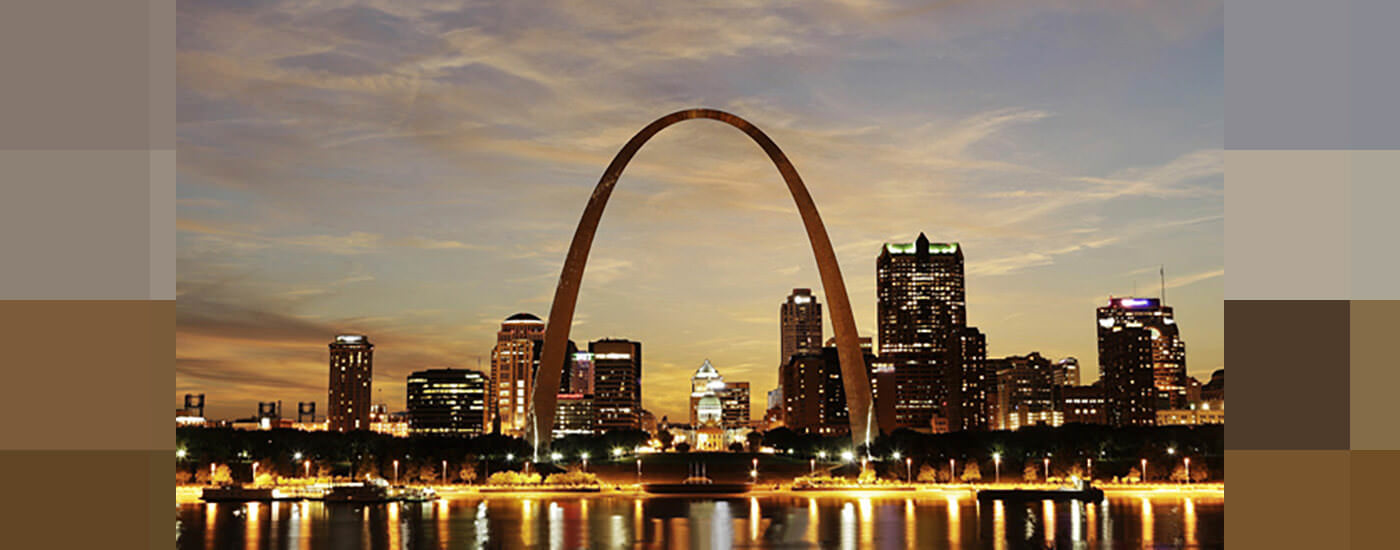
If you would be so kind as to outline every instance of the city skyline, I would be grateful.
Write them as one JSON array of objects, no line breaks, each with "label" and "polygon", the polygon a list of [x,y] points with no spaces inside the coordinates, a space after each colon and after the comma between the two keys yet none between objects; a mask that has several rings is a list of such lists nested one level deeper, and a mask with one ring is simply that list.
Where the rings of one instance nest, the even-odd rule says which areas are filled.
[{"label": "city skyline", "polygon": [[[924,37],[917,25],[865,18],[855,30],[823,29],[779,9],[746,25],[795,24],[785,42],[754,40],[737,56],[672,32],[608,43],[605,24],[562,12],[591,59],[637,58],[634,64],[554,71],[558,50],[541,50],[511,31],[539,15],[507,13],[501,28],[477,29],[493,49],[471,45],[445,14],[405,7],[280,13],[339,45],[328,51],[306,50],[283,24],[259,24],[255,41],[238,32],[249,18],[279,16],[276,6],[235,12],[180,5],[179,258],[176,394],[205,393],[211,417],[246,416],[259,400],[320,401],[325,397],[325,342],[338,333],[366,333],[376,344],[373,402],[402,404],[407,373],[449,366],[489,371],[492,336],[503,318],[520,311],[545,317],[568,234],[606,159],[637,126],[672,108],[702,104],[735,111],[770,132],[803,172],[835,244],[862,336],[875,337],[874,260],[881,242],[910,242],[918,233],[966,247],[968,323],[986,333],[989,358],[1031,353],[1080,359],[1086,380],[1098,378],[1093,310],[1109,295],[1157,295],[1157,265],[1166,264],[1168,293],[1191,351],[1190,374],[1203,380],[1223,364],[1219,62],[1218,11],[1171,10],[1093,15],[1052,7],[1004,17],[969,6],[910,16],[943,30]],[[822,291],[791,205],[759,151],[724,128],[698,124],[675,129],[640,154],[600,232],[572,331],[577,342],[618,336],[646,343],[642,404],[659,416],[683,417],[684,408],[661,406],[686,390],[685,377],[702,358],[765,392],[777,383],[778,304],[793,287]],[[893,97],[859,83],[870,72],[906,74],[900,84],[930,91]],[[1114,28],[1092,45],[1047,41],[1065,29]],[[719,75],[779,74],[758,90]],[[1103,63],[1076,81],[1072,52]],[[382,51],[366,51],[377,32],[405,36]],[[703,81],[690,88],[668,64],[680,61]],[[340,102],[383,107],[353,116],[335,111]],[[930,42],[954,47],[945,59],[923,56]],[[276,98],[259,95],[257,82],[276,83]],[[1021,35],[989,46],[983,39],[1005,32]],[[485,52],[513,58],[508,69]]]}]

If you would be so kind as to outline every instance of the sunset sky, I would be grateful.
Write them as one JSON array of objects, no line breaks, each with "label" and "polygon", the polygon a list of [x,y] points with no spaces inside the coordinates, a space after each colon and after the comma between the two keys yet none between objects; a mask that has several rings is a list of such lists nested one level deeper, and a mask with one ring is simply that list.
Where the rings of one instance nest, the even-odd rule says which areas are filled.
[{"label": "sunset sky", "polygon": [[[310,2],[181,0],[178,4],[178,267],[176,406],[182,393],[206,393],[211,418],[250,417],[259,401],[281,400],[290,415],[298,401],[326,402],[327,345],[338,332],[365,333],[376,344],[373,390],[393,410],[403,410],[406,374],[427,367],[488,368],[499,321],[522,310],[545,318],[571,234],[602,170],[630,135],[666,112],[701,106],[728,110],[757,124],[786,152],[811,190],[839,257],[862,335],[875,337],[874,265],[882,242],[928,238],[963,243],[967,262],[968,321],[986,332],[990,356],[1029,353],[1080,358],[1088,382],[1097,378],[1094,309],[1112,295],[1157,295],[1159,264],[1187,346],[1188,372],[1201,380],[1223,365],[1223,28],[1219,2],[1085,1],[944,1],[920,8],[880,1],[685,3],[666,9],[649,2]],[[643,403],[659,417],[686,418],[687,377],[708,357],[726,379],[751,381],[755,416],[777,381],[779,304],[794,286],[821,289],[805,232],[779,175],[759,149],[738,131],[710,120],[669,128],[644,147],[619,182],[594,243],[572,331],[575,342],[618,336],[643,341]]]}]

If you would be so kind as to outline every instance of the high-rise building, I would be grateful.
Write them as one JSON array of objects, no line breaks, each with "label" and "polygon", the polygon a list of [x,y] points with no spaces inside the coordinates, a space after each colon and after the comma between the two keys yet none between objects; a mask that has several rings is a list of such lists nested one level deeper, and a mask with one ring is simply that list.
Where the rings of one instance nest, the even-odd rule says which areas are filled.
[{"label": "high-rise building", "polygon": [[751,418],[750,405],[750,383],[745,381],[727,382],[723,391],[719,395],[723,410],[723,424],[731,428],[748,426]]},{"label": "high-rise building", "polygon": [[1063,412],[1064,423],[1099,424],[1107,424],[1105,395],[1101,384],[1095,384],[1086,386],[1074,385],[1057,386],[1056,389],[1059,393],[1058,403],[1059,410]]},{"label": "high-rise building", "polygon": [[1204,401],[1214,401],[1223,402],[1225,400],[1224,375],[1224,369],[1218,369],[1212,373],[1208,382],[1201,387],[1201,399]]},{"label": "high-rise building", "polygon": [[1025,426],[1038,425],[1058,426],[1064,423],[1063,414],[1058,409],[1055,397],[1054,370],[1050,361],[1036,352],[1023,356],[1014,356],[988,361],[996,370],[995,427],[1004,430],[1015,430]]},{"label": "high-rise building", "polygon": [[877,312],[880,364],[878,372],[892,372],[895,382],[895,419],[898,426],[923,431],[929,430],[935,416],[948,419],[957,409],[956,381],[961,375],[958,359],[950,351],[966,326],[963,250],[958,243],[931,243],[922,232],[914,243],[885,243],[877,260]]},{"label": "high-rise building", "polygon": [[823,326],[822,321],[822,306],[809,288],[795,288],[780,308],[781,333],[780,352],[780,365],[785,364],[792,355],[799,353],[814,353],[819,351],[822,345]]},{"label": "high-rise building", "polygon": [[445,435],[468,436],[479,435],[485,432],[488,379],[483,373],[475,370],[446,368],[425,370],[412,373],[407,377],[407,407],[410,433],[416,435]]},{"label": "high-rise building", "polygon": [[586,395],[592,395],[594,391],[594,378],[593,357],[590,352],[577,352],[571,353],[572,359],[568,387],[568,393],[574,393]]},{"label": "high-rise building", "polygon": [[364,335],[338,335],[329,346],[328,422],[329,430],[343,432],[358,430],[368,430],[370,426],[371,387],[373,346]]},{"label": "high-rise building", "polygon": [[1107,420],[1112,426],[1150,426],[1155,424],[1158,393],[1154,383],[1153,344],[1150,330],[1141,326],[1133,327],[1117,323],[1103,330],[1102,323],[1098,338],[1101,381],[1103,385]]},{"label": "high-rise building", "polygon": [[623,339],[604,339],[589,342],[589,351],[593,357],[594,379],[594,405],[597,430],[602,431],[621,429],[640,429],[641,395],[640,382],[642,371],[641,343]]},{"label": "high-rise building", "polygon": [[528,313],[518,313],[506,318],[497,334],[497,344],[492,348],[491,367],[490,425],[499,427],[500,433],[520,437],[524,436],[534,384],[534,378],[543,349],[545,322],[536,316]]},{"label": "high-rise building", "polygon": [[562,393],[557,395],[557,401],[555,423],[553,430],[553,438],[558,438],[570,435],[590,435],[596,433],[596,423],[593,399],[591,395],[576,393]]},{"label": "high-rise building", "polygon": [[[788,428],[800,433],[834,435],[850,432],[849,415],[837,347],[829,344],[818,353],[800,353],[793,356],[780,370],[780,380],[784,402],[784,423]],[[875,358],[866,338],[862,350],[867,370],[872,369]]]},{"label": "high-rise building", "polygon": [[[1172,308],[1163,304],[1156,298],[1111,297],[1108,305],[1097,309],[1098,333],[1100,337],[1121,327],[1132,328],[1144,328],[1149,332],[1152,355],[1151,359],[1157,396],[1153,407],[1160,409],[1186,407],[1186,361],[1185,344],[1181,339]],[[1101,372],[1103,359],[1101,354],[1100,360]]]},{"label": "high-rise building", "polygon": [[1055,362],[1052,373],[1053,383],[1060,386],[1076,386],[1080,385],[1080,371],[1077,358],[1073,357],[1067,357]]},{"label": "high-rise building", "polygon": [[996,373],[988,370],[985,335],[974,327],[965,327],[952,336],[947,385],[950,389],[950,395],[947,419],[949,430],[987,430],[992,424],[990,404],[996,390]]}]

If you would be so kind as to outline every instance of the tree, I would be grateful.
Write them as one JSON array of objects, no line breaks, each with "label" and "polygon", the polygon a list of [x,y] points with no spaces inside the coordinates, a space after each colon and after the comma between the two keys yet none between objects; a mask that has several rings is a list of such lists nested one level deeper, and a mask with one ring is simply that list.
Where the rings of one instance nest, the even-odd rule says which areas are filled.
[{"label": "tree", "polygon": [[423,483],[433,483],[439,481],[440,479],[438,470],[436,466],[430,462],[420,464],[416,471],[416,479]]},{"label": "tree", "polygon": [[1129,480],[1134,483],[1139,483],[1143,482],[1141,473],[1137,467],[1134,467],[1129,470],[1125,480]]},{"label": "tree", "polygon": [[1023,468],[1023,479],[1028,482],[1035,482],[1039,480],[1040,476],[1040,465],[1033,461],[1028,461]]},{"label": "tree", "polygon": [[728,448],[732,452],[739,453],[744,451],[744,445],[737,441],[730,444]]},{"label": "tree", "polygon": [[1184,482],[1188,481],[1187,473],[1185,467],[1182,465],[1177,465],[1170,474],[1169,480],[1175,482]]},{"label": "tree", "polygon": [[877,477],[873,468],[868,468],[861,471],[857,478],[858,483],[865,484],[875,482]]},{"label": "tree", "polygon": [[271,485],[276,483],[276,478],[273,473],[265,472],[260,472],[255,477],[253,481],[253,485]]},{"label": "tree", "polygon": [[981,480],[980,468],[977,462],[973,461],[969,461],[964,468],[964,469],[961,479],[966,482],[976,482]]},{"label": "tree", "polygon": [[764,438],[762,434],[756,431],[750,431],[746,436],[746,441],[750,452],[759,452],[762,446]]},{"label": "tree", "polygon": [[1206,481],[1209,477],[1209,471],[1203,463],[1192,467],[1190,471],[1190,477],[1193,482],[1201,482]]},{"label": "tree", "polygon": [[226,465],[220,465],[216,467],[215,472],[211,480],[212,483],[217,485],[231,483],[232,481],[232,476],[230,468]]},{"label": "tree", "polygon": [[183,485],[189,483],[192,476],[190,472],[185,470],[176,470],[175,475],[175,480],[177,485]]},{"label": "tree", "polygon": [[657,433],[656,437],[663,450],[669,449],[674,441],[674,435],[668,430],[663,428]]},{"label": "tree", "polygon": [[475,481],[478,476],[477,471],[474,464],[468,463],[463,465],[458,473],[458,477],[465,483],[469,484]]},{"label": "tree", "polygon": [[563,472],[551,474],[543,481],[548,485],[564,485],[568,486],[591,485],[598,485],[597,475],[577,469],[571,469],[567,472]]},{"label": "tree", "polygon": [[938,473],[932,466],[925,464],[920,467],[916,480],[923,483],[932,483],[938,481]]},{"label": "tree", "polygon": [[677,445],[676,446],[676,450],[682,453],[686,453],[690,451],[691,447],[689,443],[684,441]]}]

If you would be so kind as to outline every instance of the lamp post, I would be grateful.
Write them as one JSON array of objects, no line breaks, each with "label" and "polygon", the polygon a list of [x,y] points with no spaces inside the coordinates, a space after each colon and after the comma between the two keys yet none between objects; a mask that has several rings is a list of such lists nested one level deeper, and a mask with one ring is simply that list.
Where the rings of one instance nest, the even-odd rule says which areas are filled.
[{"label": "lamp post", "polygon": [[256,461],[252,463],[252,481],[255,486],[257,484],[256,471],[259,464]]},{"label": "lamp post", "polygon": [[758,460],[756,457],[751,460],[753,476],[756,482],[756,480],[758,469]]},{"label": "lamp post", "polygon": [[956,478],[955,469],[955,459],[950,458],[949,461],[950,468],[949,473],[949,481],[950,485]]},{"label": "lamp post", "polygon": [[906,483],[912,483],[912,457],[905,457],[906,469]]},{"label": "lamp post", "polygon": [[814,476],[815,472],[815,458],[811,458],[813,459],[809,459],[809,470],[810,468],[809,474],[810,476]]},{"label": "lamp post", "polygon": [[442,484],[445,485],[447,484],[447,462],[444,458],[442,461]]},{"label": "lamp post", "polygon": [[1092,458],[1086,458],[1086,479],[1092,480]]},{"label": "lamp post", "polygon": [[1144,484],[1147,480],[1147,462],[1146,458],[1142,458],[1140,461],[1141,468],[1140,473],[1140,477],[1139,481]]},{"label": "lamp post", "polygon": [[309,479],[309,470],[311,463],[311,459],[306,459],[304,462],[304,477]]},{"label": "lamp post", "polygon": [[641,481],[642,471],[642,461],[639,456],[636,460],[637,483],[640,485]]},{"label": "lamp post", "polygon": [[1190,457],[1184,457],[1184,462],[1186,477],[1186,483],[1190,484],[1191,481],[1190,476]]},{"label": "lamp post", "polygon": [[183,448],[176,451],[176,455],[177,459],[181,460],[185,459],[187,455],[187,451]]},{"label": "lamp post", "polygon": [[1044,479],[1048,484],[1050,475],[1049,468],[1050,459],[1048,456],[1043,459],[1045,474]]},{"label": "lamp post", "polygon": [[216,473],[216,464],[211,462],[210,467],[210,477],[209,475],[210,484],[212,485],[214,484],[214,480]]},{"label": "lamp post", "polygon": [[394,478],[394,485],[398,485],[399,473],[399,460],[395,459],[393,462]]},{"label": "lamp post", "polygon": [[587,462],[589,457],[589,453],[585,452],[584,451],[581,455],[582,467],[583,471],[587,472]]},{"label": "lamp post", "polygon": [[995,476],[995,482],[999,485],[999,469],[1001,461],[1001,454],[1002,453],[998,452],[993,453]]}]

